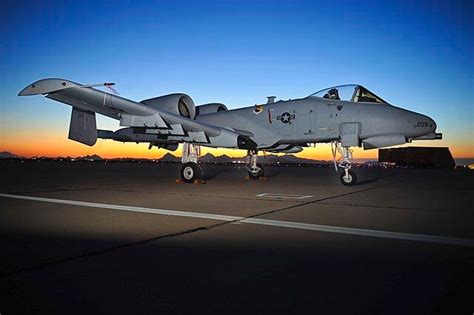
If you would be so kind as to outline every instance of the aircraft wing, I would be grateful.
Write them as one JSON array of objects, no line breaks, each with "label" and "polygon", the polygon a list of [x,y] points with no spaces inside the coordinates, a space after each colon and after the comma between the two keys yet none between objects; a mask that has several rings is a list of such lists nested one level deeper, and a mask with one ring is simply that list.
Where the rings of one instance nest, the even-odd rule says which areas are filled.
[{"label": "aircraft wing", "polygon": [[[92,146],[96,143],[98,131],[96,127],[95,112],[119,120],[121,126],[126,126],[117,137],[128,134],[129,138],[121,138],[125,141],[168,143],[191,142],[214,147],[221,147],[251,149],[256,145],[250,138],[237,132],[182,116],[142,103],[137,102],[84,85],[62,79],[43,79],[30,84],[20,92],[19,96],[37,95],[41,94],[50,99],[73,106],[69,134],[70,139]],[[125,128],[129,132],[123,132]],[[101,135],[106,134],[101,131]]]}]

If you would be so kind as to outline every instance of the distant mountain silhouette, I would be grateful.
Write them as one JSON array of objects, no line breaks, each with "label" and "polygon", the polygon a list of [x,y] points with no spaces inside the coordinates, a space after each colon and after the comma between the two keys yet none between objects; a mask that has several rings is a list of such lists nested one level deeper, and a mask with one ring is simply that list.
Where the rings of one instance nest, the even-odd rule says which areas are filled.
[{"label": "distant mountain silhouette", "polygon": [[325,161],[315,160],[310,159],[300,158],[292,154],[280,156],[272,154],[270,154],[259,158],[261,162],[266,163],[274,164],[278,163],[291,164],[317,164],[326,163]]},{"label": "distant mountain silhouette", "polygon": [[[268,154],[263,156],[258,156],[258,162],[268,164],[324,164],[329,162],[324,161],[301,158],[291,154],[280,156],[273,154]],[[75,158],[67,157],[48,158],[44,157],[34,157],[34,159],[63,160],[101,161],[107,160],[116,161],[152,161],[152,159],[138,158],[119,158],[105,159],[96,154],[91,155],[81,156]],[[246,157],[231,157],[226,155],[214,156],[211,152],[199,157],[199,161],[203,163],[210,163],[225,164],[246,162]],[[174,163],[181,163],[181,157],[177,157],[170,153],[167,153],[161,158],[157,160],[161,162]],[[24,159],[24,157],[19,156],[7,151],[0,152],[0,159]]]},{"label": "distant mountain silhouette", "polygon": [[[260,163],[277,164],[316,164],[327,163],[324,161],[315,160],[296,157],[295,155],[286,155],[280,156],[272,154],[270,154],[263,156],[259,156],[258,160]],[[245,162],[247,157],[230,157],[226,155],[214,156],[211,152],[199,157],[199,161],[203,163],[216,163],[220,164],[231,163]],[[180,162],[181,158],[175,156],[169,153],[167,153],[158,161],[163,162]]]},{"label": "distant mountain silhouette", "polygon": [[170,153],[166,153],[163,157],[158,160],[161,162],[181,162],[181,158],[179,157],[177,157]]},{"label": "distant mountain silhouette", "polygon": [[80,157],[77,157],[76,160],[90,160],[99,161],[104,160],[103,158],[96,154],[92,154],[94,155],[88,155]]},{"label": "distant mountain silhouette", "polygon": [[232,163],[242,159],[243,158],[233,158],[226,155],[215,156],[210,153],[207,153],[207,154],[201,157],[199,157],[199,161],[206,163]]},{"label": "distant mountain silhouette", "polygon": [[24,157],[19,156],[7,151],[2,151],[4,152],[0,152],[0,159],[20,159]]}]

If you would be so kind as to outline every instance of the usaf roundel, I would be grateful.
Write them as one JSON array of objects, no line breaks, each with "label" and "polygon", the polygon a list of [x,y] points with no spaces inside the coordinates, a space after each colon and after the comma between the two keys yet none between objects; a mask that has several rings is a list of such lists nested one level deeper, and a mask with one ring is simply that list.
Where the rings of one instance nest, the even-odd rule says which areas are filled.
[{"label": "usaf roundel", "polygon": [[293,113],[293,115],[287,112],[284,112],[284,113],[278,116],[277,115],[277,120],[279,120],[283,123],[291,123],[291,121],[295,119],[295,115]]}]

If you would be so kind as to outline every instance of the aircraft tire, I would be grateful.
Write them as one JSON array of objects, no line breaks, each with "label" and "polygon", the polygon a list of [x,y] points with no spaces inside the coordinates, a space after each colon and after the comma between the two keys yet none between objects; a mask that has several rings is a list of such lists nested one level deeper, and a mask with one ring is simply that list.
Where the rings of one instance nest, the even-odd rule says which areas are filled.
[{"label": "aircraft tire", "polygon": [[349,170],[348,172],[349,174],[349,178],[345,178],[345,172],[342,172],[341,177],[340,175],[340,180],[343,185],[347,186],[351,186],[355,185],[357,181],[357,177],[355,173],[353,171]]},{"label": "aircraft tire", "polygon": [[257,172],[252,172],[248,171],[249,178],[254,180],[258,180],[260,178],[264,176],[264,169],[262,165],[261,164],[257,164],[257,166],[261,169]]},{"label": "aircraft tire", "polygon": [[202,174],[201,168],[198,164],[191,162],[189,162],[182,165],[180,173],[181,177],[181,178],[184,182],[188,183],[192,183],[196,180],[201,178]]}]

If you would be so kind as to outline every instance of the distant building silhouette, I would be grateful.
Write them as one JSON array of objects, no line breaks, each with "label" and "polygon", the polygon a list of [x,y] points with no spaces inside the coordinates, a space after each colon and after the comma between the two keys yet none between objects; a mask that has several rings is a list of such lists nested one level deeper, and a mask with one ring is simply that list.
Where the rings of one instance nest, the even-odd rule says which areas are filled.
[{"label": "distant building silhouette", "polygon": [[445,147],[405,147],[403,148],[379,149],[379,162],[383,162],[394,163],[399,166],[404,166],[422,168],[455,168],[455,162],[450,152],[449,148]]}]

